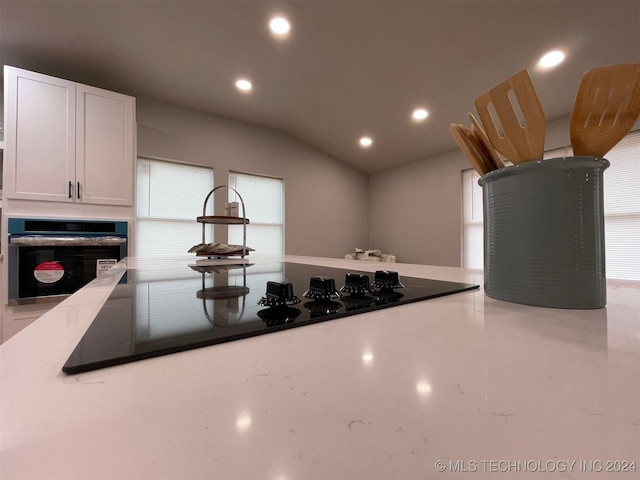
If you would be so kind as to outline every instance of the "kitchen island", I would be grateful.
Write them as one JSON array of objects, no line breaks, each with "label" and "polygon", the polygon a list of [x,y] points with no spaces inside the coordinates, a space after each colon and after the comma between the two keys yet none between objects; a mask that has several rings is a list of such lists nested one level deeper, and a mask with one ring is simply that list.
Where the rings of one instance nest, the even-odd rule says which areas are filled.
[{"label": "kitchen island", "polygon": [[[291,329],[73,375],[66,375],[60,370],[125,272],[152,265],[159,274],[186,266],[193,258],[126,259],[0,346],[0,420],[1,438],[0,479],[215,479],[400,478],[640,478],[640,285],[636,282],[609,282],[607,308],[592,310],[563,310],[514,304],[489,298],[479,289]],[[482,271],[393,263],[400,276],[482,284]],[[286,261],[373,272],[382,267],[373,263],[287,255]]]}]

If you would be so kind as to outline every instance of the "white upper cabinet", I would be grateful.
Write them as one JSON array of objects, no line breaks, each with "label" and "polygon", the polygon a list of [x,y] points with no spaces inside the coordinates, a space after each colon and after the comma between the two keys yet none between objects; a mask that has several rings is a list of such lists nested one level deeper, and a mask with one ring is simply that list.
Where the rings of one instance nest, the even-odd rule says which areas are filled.
[{"label": "white upper cabinet", "polygon": [[82,85],[76,86],[76,199],[88,203],[127,205],[132,205],[133,185],[135,111],[135,101],[132,97]]},{"label": "white upper cabinet", "polygon": [[68,184],[70,179],[75,179],[75,83],[26,71],[5,67],[5,107],[7,111],[5,130],[5,173],[3,194],[5,198],[26,198],[40,200],[68,200]]},{"label": "white upper cabinet", "polygon": [[133,171],[135,152],[134,140],[135,118],[135,98],[12,67],[5,66],[5,101],[6,105],[4,198],[88,203],[108,205],[133,205]]}]

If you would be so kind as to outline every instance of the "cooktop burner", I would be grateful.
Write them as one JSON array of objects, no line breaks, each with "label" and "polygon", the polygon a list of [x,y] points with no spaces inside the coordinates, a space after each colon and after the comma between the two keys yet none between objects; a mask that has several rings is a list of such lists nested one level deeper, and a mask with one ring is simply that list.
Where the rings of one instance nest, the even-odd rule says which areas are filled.
[{"label": "cooktop burner", "polygon": [[263,334],[474,289],[479,285],[398,276],[397,272],[382,270],[374,273],[284,262],[224,265],[205,261],[182,268],[167,270],[141,268],[128,270],[120,283],[115,288],[62,369],[68,375]]}]

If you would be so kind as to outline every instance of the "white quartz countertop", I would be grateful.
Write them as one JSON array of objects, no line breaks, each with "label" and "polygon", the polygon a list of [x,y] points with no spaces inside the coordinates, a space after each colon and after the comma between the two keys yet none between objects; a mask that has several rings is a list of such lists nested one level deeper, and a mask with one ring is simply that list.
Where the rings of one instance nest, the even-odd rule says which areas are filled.
[{"label": "white quartz countertop", "polygon": [[[608,307],[596,310],[562,310],[513,304],[486,297],[481,289],[70,376],[61,373],[61,368],[108,296],[126,265],[125,260],[0,346],[0,422],[1,440],[0,479],[15,479],[392,479],[487,478],[640,479],[640,284],[631,282],[608,282]],[[482,272],[450,268],[286,256],[287,261],[370,271],[389,267],[402,275],[482,284]],[[152,260],[158,270],[191,261],[192,257]],[[129,269],[145,261],[129,259]]]}]

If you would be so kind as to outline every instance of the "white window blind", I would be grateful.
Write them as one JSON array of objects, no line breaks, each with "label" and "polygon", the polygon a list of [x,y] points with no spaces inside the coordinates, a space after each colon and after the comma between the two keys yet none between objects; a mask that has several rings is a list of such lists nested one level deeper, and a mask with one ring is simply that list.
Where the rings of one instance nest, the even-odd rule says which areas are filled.
[{"label": "white window blind", "polygon": [[[202,215],[203,202],[206,196],[213,188],[213,172],[211,168],[193,166],[163,161],[139,158],[137,165],[137,205],[136,256],[167,255],[186,255],[190,247],[202,241],[202,225],[196,222],[196,217]],[[211,242],[213,229],[207,224],[205,241]],[[213,215],[213,198],[207,204],[207,215]]]},{"label": "white window blind", "polygon": [[475,170],[471,169],[463,171],[463,267],[477,269],[482,269],[484,265],[483,258],[483,204],[482,189],[477,183],[480,177]]},{"label": "white window blind", "polygon": [[604,200],[606,259],[606,273],[608,278],[635,280],[640,280],[640,130],[629,135],[604,157],[612,164],[604,172]]},{"label": "white window blind", "polygon": [[[605,156],[611,165],[604,173],[604,194],[606,274],[609,279],[640,280],[640,193],[640,130],[631,133]],[[479,176],[474,170],[465,170],[463,176],[463,266],[467,268],[483,268],[482,197],[482,189],[477,183]],[[545,152],[544,158],[551,158],[573,155],[571,146]]]},{"label": "white window blind", "polygon": [[[247,227],[247,246],[255,249],[257,253],[263,253],[284,254],[284,200],[283,181],[279,179],[239,173],[229,173],[229,186],[237,190],[244,200],[246,212],[246,216],[251,221]],[[242,244],[242,226],[229,226],[229,244]],[[230,189],[229,194],[229,201],[239,201],[235,193]],[[240,206],[239,214],[242,214]]]}]

